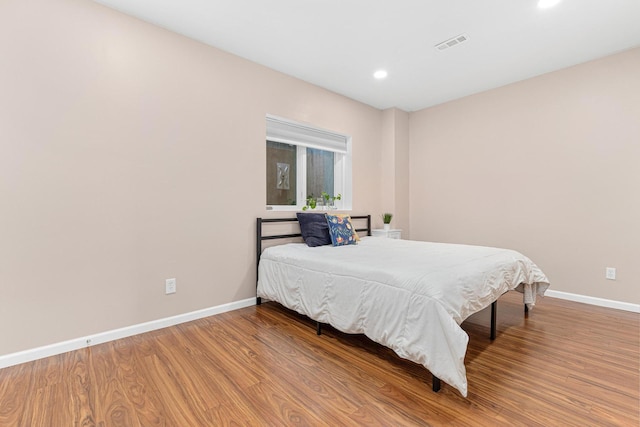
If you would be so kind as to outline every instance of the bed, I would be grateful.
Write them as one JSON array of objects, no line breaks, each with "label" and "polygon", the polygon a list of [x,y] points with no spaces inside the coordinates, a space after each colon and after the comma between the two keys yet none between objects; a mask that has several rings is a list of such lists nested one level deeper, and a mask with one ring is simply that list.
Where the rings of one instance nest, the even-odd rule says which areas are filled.
[{"label": "bed", "polygon": [[531,260],[516,251],[496,248],[370,237],[371,216],[353,216],[350,221],[366,221],[367,227],[357,229],[362,236],[357,244],[334,247],[330,245],[311,247],[304,243],[285,243],[262,250],[263,240],[288,239],[301,235],[297,233],[269,235],[262,232],[264,222],[296,222],[295,218],[257,219],[257,236],[258,273],[257,290],[258,304],[264,299],[275,301],[318,322],[318,334],[322,323],[328,324],[345,333],[361,333],[378,343],[392,349],[401,357],[423,365],[432,373],[434,391],[440,389],[440,379],[458,390],[463,396],[467,397],[467,382],[464,361],[469,335],[459,326],[467,317],[487,307],[492,306],[492,339],[495,335],[496,300],[506,291],[515,290],[522,292],[526,309],[532,308],[538,295],[543,295],[550,283],[545,275]]}]

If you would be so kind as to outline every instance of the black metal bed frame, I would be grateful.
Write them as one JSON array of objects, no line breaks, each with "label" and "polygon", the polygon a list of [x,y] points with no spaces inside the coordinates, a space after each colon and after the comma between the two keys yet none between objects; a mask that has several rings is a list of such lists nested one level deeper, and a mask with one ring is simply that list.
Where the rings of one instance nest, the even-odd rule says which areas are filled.
[{"label": "black metal bed frame", "polygon": [[[302,233],[296,233],[273,235],[262,235],[262,223],[285,223],[289,222],[293,223],[298,221],[296,217],[290,218],[262,218],[258,217],[256,221],[256,287],[257,287],[259,264],[262,252],[262,242],[268,240],[288,239],[302,237]],[[491,303],[491,315],[490,340],[495,340],[496,336],[497,310],[497,299]],[[358,220],[367,220],[367,228],[356,228],[357,232],[367,232],[366,236],[371,236],[371,215],[359,215],[357,216],[351,216],[351,219]],[[432,373],[432,390],[437,393],[441,388],[441,380]],[[316,321],[316,334],[321,336],[321,323]],[[261,297],[256,297],[256,305],[261,305]],[[525,314],[529,311],[525,303]]]},{"label": "black metal bed frame", "polygon": [[[274,235],[262,235],[262,223],[297,223],[298,221],[296,217],[290,218],[262,218],[258,217],[256,220],[256,288],[257,286],[259,264],[262,252],[262,242],[268,240],[289,239],[291,238],[302,237],[302,233],[297,233]],[[350,217],[355,220],[366,220],[367,225],[366,228],[356,228],[357,232],[367,232],[366,236],[371,236],[371,215],[359,215]],[[261,298],[256,296],[256,304],[261,305]],[[318,331],[320,331],[319,326]]]}]

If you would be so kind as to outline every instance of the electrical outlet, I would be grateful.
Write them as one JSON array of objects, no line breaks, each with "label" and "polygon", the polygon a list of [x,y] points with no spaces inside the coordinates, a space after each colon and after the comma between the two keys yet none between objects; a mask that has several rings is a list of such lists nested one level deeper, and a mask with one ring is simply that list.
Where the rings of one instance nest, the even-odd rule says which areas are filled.
[{"label": "electrical outlet", "polygon": [[606,279],[611,280],[616,280],[616,268],[607,267],[605,275]]},{"label": "electrical outlet", "polygon": [[176,279],[174,278],[170,278],[172,279],[166,279],[165,292],[167,294],[172,294],[176,292]]}]

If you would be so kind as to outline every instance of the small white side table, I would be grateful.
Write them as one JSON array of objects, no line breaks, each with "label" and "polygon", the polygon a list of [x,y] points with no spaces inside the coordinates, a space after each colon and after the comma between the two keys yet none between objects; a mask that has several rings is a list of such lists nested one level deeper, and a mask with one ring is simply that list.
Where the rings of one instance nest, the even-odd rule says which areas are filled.
[{"label": "small white side table", "polygon": [[401,239],[401,235],[402,231],[401,229],[391,229],[387,230],[381,229],[372,229],[371,232],[373,237],[379,237],[397,239]]}]

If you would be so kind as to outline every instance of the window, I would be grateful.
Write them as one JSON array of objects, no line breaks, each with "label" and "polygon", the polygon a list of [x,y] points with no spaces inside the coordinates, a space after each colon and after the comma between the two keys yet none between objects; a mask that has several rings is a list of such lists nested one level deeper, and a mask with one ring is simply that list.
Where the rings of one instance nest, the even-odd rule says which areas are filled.
[{"label": "window", "polygon": [[335,206],[340,209],[351,209],[351,137],[272,116],[266,116],[266,175],[266,199],[267,209],[282,210],[301,210],[307,203],[307,198],[314,198],[318,206],[325,205],[321,194],[326,193],[332,198],[340,194],[342,200],[335,200]]}]

